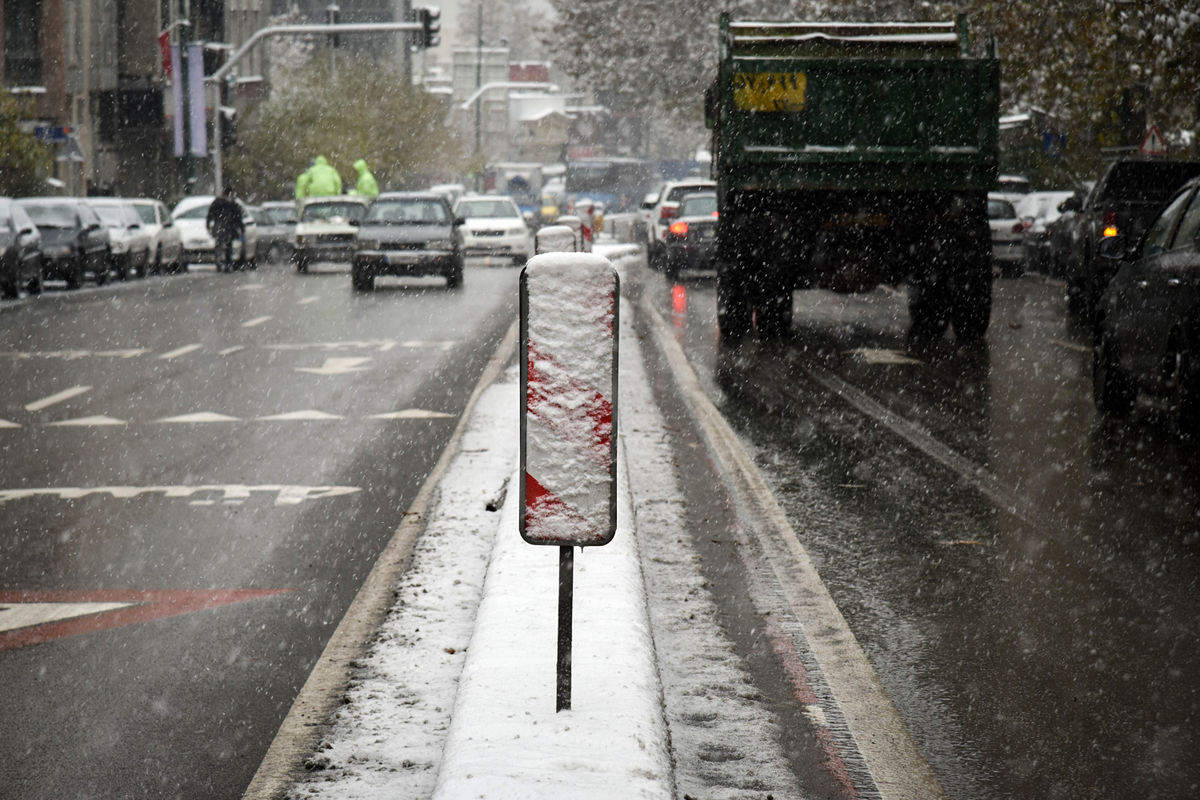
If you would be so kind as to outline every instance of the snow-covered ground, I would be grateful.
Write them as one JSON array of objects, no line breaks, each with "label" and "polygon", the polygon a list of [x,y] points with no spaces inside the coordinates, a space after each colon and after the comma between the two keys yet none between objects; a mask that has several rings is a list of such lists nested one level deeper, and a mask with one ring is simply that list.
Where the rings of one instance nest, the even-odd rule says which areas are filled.
[{"label": "snow-covered ground", "polygon": [[[605,547],[576,549],[572,701],[570,710],[555,713],[558,548],[527,545],[518,535],[516,482],[519,439],[519,380],[515,366],[481,396],[415,550],[412,565],[396,588],[394,605],[317,751],[307,760],[308,776],[289,790],[290,798],[518,798],[522,800],[610,798],[796,798],[802,795],[780,749],[776,722],[760,701],[729,642],[715,621],[714,608],[684,526],[683,502],[667,429],[650,392],[628,304],[622,306],[618,461],[619,491],[618,532]],[[619,268],[625,249],[607,251]]]}]

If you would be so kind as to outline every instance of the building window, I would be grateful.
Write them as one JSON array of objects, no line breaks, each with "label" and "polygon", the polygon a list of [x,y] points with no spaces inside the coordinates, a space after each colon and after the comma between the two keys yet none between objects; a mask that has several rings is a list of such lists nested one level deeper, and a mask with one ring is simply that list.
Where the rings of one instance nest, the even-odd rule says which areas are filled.
[{"label": "building window", "polygon": [[11,86],[34,86],[43,84],[43,70],[39,34],[42,12],[42,0],[5,0],[3,4],[4,16],[4,82]]}]

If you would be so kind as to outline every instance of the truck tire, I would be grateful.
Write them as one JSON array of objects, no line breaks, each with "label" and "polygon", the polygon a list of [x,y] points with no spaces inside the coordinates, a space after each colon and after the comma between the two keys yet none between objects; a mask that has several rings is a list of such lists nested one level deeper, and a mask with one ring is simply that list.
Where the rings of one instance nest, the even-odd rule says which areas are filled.
[{"label": "truck tire", "polygon": [[909,338],[914,341],[925,342],[940,339],[945,333],[950,323],[949,312],[949,291],[944,277],[937,270],[913,279],[910,283],[909,305],[910,321]]},{"label": "truck tire", "polygon": [[760,340],[779,341],[790,335],[793,318],[793,296],[791,291],[777,291],[773,293],[764,292],[754,304],[755,326]]},{"label": "truck tire", "polygon": [[746,338],[752,331],[752,320],[748,294],[742,282],[736,278],[732,271],[726,268],[718,270],[717,281],[717,321],[721,342],[733,342]]}]

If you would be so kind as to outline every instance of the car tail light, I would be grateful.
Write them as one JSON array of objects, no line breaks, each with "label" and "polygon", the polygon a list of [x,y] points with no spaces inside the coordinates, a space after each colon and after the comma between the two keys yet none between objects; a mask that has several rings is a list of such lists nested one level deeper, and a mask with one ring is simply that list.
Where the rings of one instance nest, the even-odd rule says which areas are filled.
[{"label": "car tail light", "polygon": [[668,229],[671,234],[682,237],[686,237],[688,233],[688,222],[680,220],[670,224]]},{"label": "car tail light", "polygon": [[660,220],[668,220],[676,217],[678,210],[678,206],[668,205],[664,204],[660,211]]},{"label": "car tail light", "polygon": [[1028,220],[1021,220],[1013,225],[1012,232],[1015,233],[1022,233],[1031,227],[1032,223]]},{"label": "car tail light", "polygon": [[1117,214],[1115,211],[1106,211],[1104,217],[1103,237],[1114,237],[1118,235]]}]

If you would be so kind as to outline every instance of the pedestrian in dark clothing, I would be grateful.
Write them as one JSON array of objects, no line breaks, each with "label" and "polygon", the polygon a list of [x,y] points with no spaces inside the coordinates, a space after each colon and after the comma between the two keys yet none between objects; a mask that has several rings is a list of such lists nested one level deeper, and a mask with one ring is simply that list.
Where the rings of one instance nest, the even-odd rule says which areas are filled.
[{"label": "pedestrian in dark clothing", "polygon": [[214,199],[210,206],[206,219],[206,226],[215,243],[214,260],[217,271],[233,271],[232,246],[234,241],[242,238],[244,234],[243,209],[236,199],[234,190],[230,187],[226,187],[224,194]]}]

